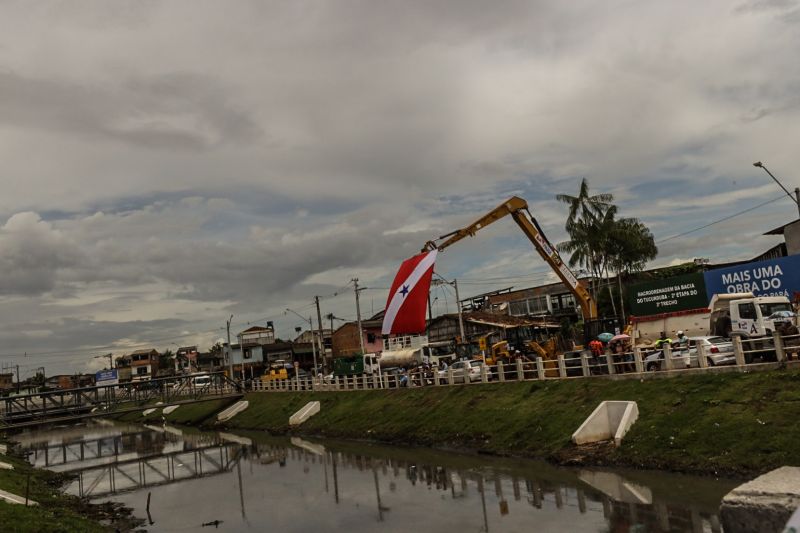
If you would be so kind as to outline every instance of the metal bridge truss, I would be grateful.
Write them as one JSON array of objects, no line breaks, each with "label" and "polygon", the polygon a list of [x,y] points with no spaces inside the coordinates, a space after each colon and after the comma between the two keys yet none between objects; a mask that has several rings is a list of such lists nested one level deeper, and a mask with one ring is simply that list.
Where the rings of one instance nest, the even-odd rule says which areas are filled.
[{"label": "metal bridge truss", "polygon": [[97,498],[119,493],[221,474],[230,471],[243,456],[243,448],[240,444],[226,443],[202,447],[187,451],[181,450],[148,457],[141,457],[88,467],[62,470],[74,474],[78,477],[73,483],[73,488],[77,483],[77,495],[81,497]]},{"label": "metal bridge truss", "polygon": [[80,418],[96,411],[109,411],[127,404],[132,408],[159,401],[165,406],[184,402],[227,397],[235,397],[241,395],[241,386],[221,373],[211,373],[211,383],[204,386],[198,386],[194,383],[193,376],[179,376],[112,385],[102,385],[83,388],[53,391],[24,395],[4,397],[0,403],[0,430],[61,418],[66,419]]}]

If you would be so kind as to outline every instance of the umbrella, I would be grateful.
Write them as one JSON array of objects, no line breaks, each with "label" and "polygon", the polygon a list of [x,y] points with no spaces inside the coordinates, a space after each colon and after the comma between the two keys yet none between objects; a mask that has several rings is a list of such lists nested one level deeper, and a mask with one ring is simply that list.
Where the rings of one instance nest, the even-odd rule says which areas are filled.
[{"label": "umbrella", "polygon": [[610,339],[612,340],[611,341],[625,340],[629,340],[630,338],[630,336],[626,334],[619,334]]},{"label": "umbrella", "polygon": [[614,336],[613,334],[609,333],[605,332],[607,333],[602,333],[597,336],[597,339],[603,342],[609,342]]}]

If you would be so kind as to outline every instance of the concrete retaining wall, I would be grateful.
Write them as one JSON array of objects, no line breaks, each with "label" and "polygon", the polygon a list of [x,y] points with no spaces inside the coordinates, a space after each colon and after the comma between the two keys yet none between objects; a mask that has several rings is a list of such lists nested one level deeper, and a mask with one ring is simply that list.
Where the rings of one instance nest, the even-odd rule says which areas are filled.
[{"label": "concrete retaining wall", "polygon": [[638,418],[638,406],[636,402],[630,401],[602,401],[572,436],[573,442],[577,445],[609,440],[613,439],[616,446],[620,445],[623,437]]}]

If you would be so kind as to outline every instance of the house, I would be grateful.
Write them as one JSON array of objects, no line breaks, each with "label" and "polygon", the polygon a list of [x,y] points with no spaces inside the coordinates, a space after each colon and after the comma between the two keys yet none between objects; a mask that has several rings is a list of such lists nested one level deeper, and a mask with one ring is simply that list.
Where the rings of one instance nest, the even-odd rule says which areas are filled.
[{"label": "house", "polygon": [[379,353],[383,352],[382,327],[384,310],[379,312],[366,320],[362,320],[362,330],[360,335],[359,335],[357,322],[347,322],[334,331],[332,335],[332,351],[333,357],[340,357],[361,354],[361,338],[363,342],[365,353]]},{"label": "house", "polygon": [[0,393],[11,390],[14,386],[13,379],[14,373],[0,373]]},{"label": "house", "polygon": [[233,376],[237,379],[257,377],[263,374],[265,359],[264,350],[277,345],[275,343],[262,345],[253,343],[243,344],[234,344],[230,346],[226,343],[223,344],[222,353],[223,369],[227,372],[229,363],[233,368]]},{"label": "house", "polygon": [[[309,331],[311,330],[305,330],[293,340],[293,343],[310,343],[314,339],[319,339],[319,330]],[[326,352],[330,352],[331,348],[333,330],[324,328],[322,330],[322,340],[323,346]]]},{"label": "house", "polygon": [[202,372],[214,372],[224,370],[223,363],[224,361],[222,352],[205,352],[203,353],[198,353],[196,358],[197,366],[197,371]]},{"label": "house", "polygon": [[199,369],[197,360],[198,354],[196,346],[190,346],[186,347],[179,347],[175,353],[174,361],[175,363],[175,372],[187,374],[199,371]]},{"label": "house", "polygon": [[[500,314],[515,316],[545,316],[578,318],[580,307],[577,303],[573,294],[563,283],[559,282],[518,290],[505,292],[488,296],[488,310]],[[591,278],[579,278],[579,283],[588,289]]]},{"label": "house", "polygon": [[158,351],[152,348],[134,351],[129,354],[131,373],[131,381],[137,381],[148,380],[156,377],[158,372],[160,355]]},{"label": "house", "polygon": [[275,342],[275,337],[274,328],[272,322],[267,322],[267,327],[255,326],[249,328],[241,332],[237,336],[239,345],[246,345],[253,344],[260,345],[271,344]]},{"label": "house", "polygon": [[95,383],[93,375],[87,374],[76,374],[74,375],[54,375],[45,379],[45,387],[48,389],[58,389],[63,390],[93,386]]}]

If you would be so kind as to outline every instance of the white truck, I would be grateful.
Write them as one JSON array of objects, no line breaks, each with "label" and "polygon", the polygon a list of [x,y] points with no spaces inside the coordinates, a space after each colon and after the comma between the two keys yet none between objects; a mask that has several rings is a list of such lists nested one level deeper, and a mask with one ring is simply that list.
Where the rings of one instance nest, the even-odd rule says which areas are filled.
[{"label": "white truck", "polygon": [[757,297],[752,293],[734,293],[713,295],[708,309],[691,312],[679,312],[649,317],[637,317],[633,325],[632,334],[635,344],[641,346],[654,344],[663,332],[668,337],[674,339],[678,330],[689,337],[713,335],[729,338],[733,336],[740,336],[744,338],[766,336],[770,335],[783,323],[789,321],[797,323],[790,301],[783,296]]}]

